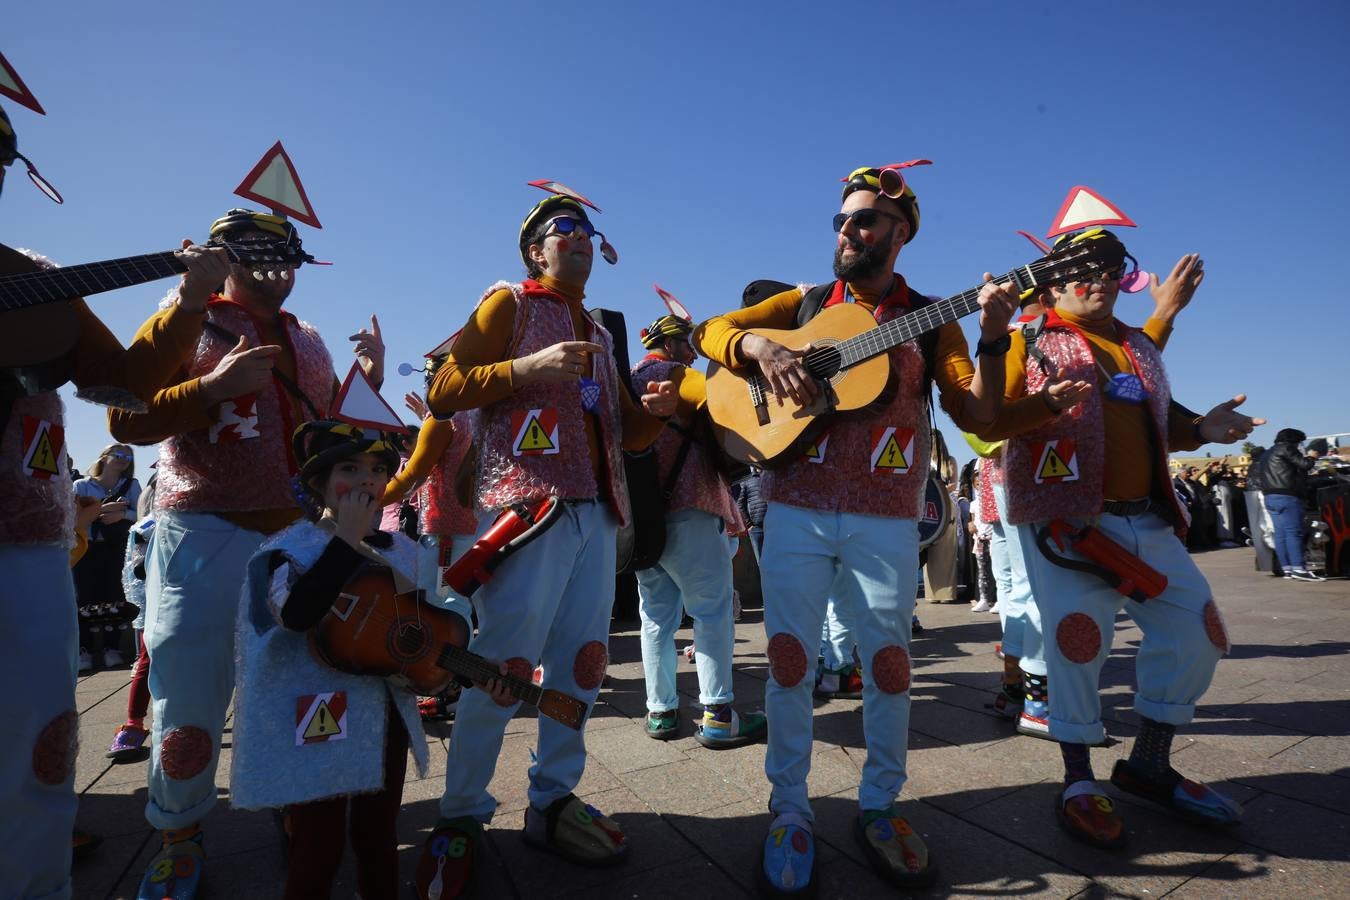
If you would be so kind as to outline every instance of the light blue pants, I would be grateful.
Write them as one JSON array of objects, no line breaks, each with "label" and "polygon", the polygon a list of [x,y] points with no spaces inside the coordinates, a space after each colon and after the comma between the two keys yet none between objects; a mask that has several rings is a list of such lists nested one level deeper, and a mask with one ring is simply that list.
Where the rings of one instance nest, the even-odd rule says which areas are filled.
[{"label": "light blue pants", "polygon": [[[1123,607],[1144,633],[1136,659],[1136,712],[1156,721],[1182,726],[1192,719],[1196,702],[1207,690],[1227,639],[1208,585],[1168,523],[1152,512],[1130,517],[1103,515],[1095,522],[1100,531],[1167,577],[1168,585],[1162,594],[1141,603],[1125,598],[1097,576],[1051,564],[1035,545],[1034,525],[1019,525],[1031,584],[1046,627],[1046,658],[1052,694],[1050,725],[1051,737],[1063,742],[1097,744],[1106,737],[1100,714],[1099,677],[1113,640],[1115,616]],[[1082,558],[1071,551],[1061,554],[1082,562]]]},{"label": "light blue pants", "polygon": [[827,598],[833,595],[853,611],[863,673],[863,721],[867,752],[858,797],[863,810],[884,809],[894,802],[905,782],[910,696],[909,645],[917,585],[918,534],[915,520],[808,509],[770,502],[766,516],[762,579],[771,676],[765,691],[769,733],[765,770],[772,787],[770,807],[777,814],[793,812],[813,820],[806,788],[813,744],[813,681],[806,648],[818,647]]},{"label": "light blue pants", "polygon": [[470,601],[454,591],[447,585],[441,584],[440,553],[441,544],[447,540],[451,541],[451,561],[456,560],[473,546],[475,535],[440,536],[435,534],[422,534],[419,540],[418,569],[418,587],[424,591],[424,598],[429,603],[459,614],[468,622],[472,623]]},{"label": "light blue pants", "polygon": [[854,615],[850,606],[836,598],[832,592],[826,606],[820,651],[826,669],[837,671],[854,663],[854,649],[856,645],[854,630]]},{"label": "light blue pants", "polygon": [[224,722],[234,685],[235,626],[247,563],[265,538],[263,534],[241,528],[213,514],[162,512],[147,551],[146,569],[145,645],[152,664],[148,681],[153,705],[147,820],[157,829],[181,829],[200,821],[216,803],[215,777]]},{"label": "light blue pants", "polygon": [[[614,597],[616,520],[602,501],[569,501],[555,524],[497,568],[493,579],[474,594],[480,628],[469,649],[491,660],[507,662],[514,674],[528,679],[536,661],[543,664],[543,689],[555,689],[592,705],[600,689]],[[469,816],[489,822],[498,804],[488,790],[502,745],[505,727],[519,705],[500,706],[482,690],[466,690],[460,701],[448,753],[446,783],[439,807],[444,818]],[[529,771],[528,800],[540,810],[573,791],[583,774],[586,758],[583,732],[540,716],[536,761]],[[498,517],[495,511],[480,518],[480,532]],[[719,548],[718,559],[725,559],[725,547]]]},{"label": "light blue pants", "polygon": [[706,706],[733,701],[732,672],[734,625],[732,610],[732,569],[724,523],[721,517],[690,507],[666,514],[666,544],[657,566],[637,571],[641,628],[641,648],[649,712],[663,712],[679,708],[676,686],[677,655],[673,638],[686,609],[694,621],[695,662],[700,686],[700,703]]},{"label": "light blue pants", "polygon": [[1040,609],[1027,575],[1026,552],[1038,554],[1034,543],[1024,546],[1018,527],[1005,525],[1007,505],[1004,485],[994,485],[994,493],[1000,521],[993,524],[994,538],[991,544],[991,556],[997,588],[1000,620],[1003,632],[1002,648],[1005,655],[1019,658],[1021,671],[1044,677],[1047,673]]},{"label": "light blue pants", "polygon": [[75,703],[78,643],[74,590],[68,550],[58,546],[0,545],[0,632],[9,637],[4,653],[0,653],[0,676],[5,687],[0,692],[0,887],[2,896],[70,898],[71,836],[78,802],[73,787],[78,721]]}]

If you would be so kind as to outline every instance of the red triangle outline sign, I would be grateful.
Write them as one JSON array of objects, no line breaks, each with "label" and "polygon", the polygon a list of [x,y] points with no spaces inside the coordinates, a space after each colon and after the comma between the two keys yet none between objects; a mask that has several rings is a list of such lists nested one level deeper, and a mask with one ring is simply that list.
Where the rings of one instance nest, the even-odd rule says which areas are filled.
[{"label": "red triangle outline sign", "polygon": [[[332,418],[357,426],[384,431],[410,432],[408,428],[371,382],[358,361],[354,361],[334,400]],[[344,412],[343,407],[354,387],[356,391],[352,398],[369,405],[371,396],[379,403],[356,412]],[[383,420],[372,417],[379,414],[381,408],[388,414],[388,418]]]},{"label": "red triangle outline sign", "polygon": [[10,63],[0,53],[0,88],[0,94],[5,96],[41,115],[46,115],[44,109]]},{"label": "red triangle outline sign", "polygon": [[[262,204],[269,208],[317,228],[322,228],[293,164],[279,139],[246,176],[233,193]],[[258,182],[276,166],[278,159],[283,164],[296,198],[303,209],[295,208],[296,204],[285,199],[269,196],[260,192]]]},{"label": "red triangle outline sign", "polygon": [[462,327],[447,338],[430,351],[423,355],[426,358],[434,358],[445,355],[451,352],[455,342],[464,329]]},{"label": "red triangle outline sign", "polygon": [[692,324],[693,320],[692,316],[684,305],[671,294],[654,282],[653,286],[655,290],[662,299],[670,313],[678,318],[681,318]]},{"label": "red triangle outline sign", "polygon": [[[1093,189],[1080,185],[1072,187],[1055,218],[1047,237],[1051,238],[1086,227],[1110,225],[1137,227],[1136,223],[1123,213],[1119,208]],[[1080,218],[1069,219],[1071,211],[1075,211]],[[1075,210],[1081,203],[1085,208]]]}]

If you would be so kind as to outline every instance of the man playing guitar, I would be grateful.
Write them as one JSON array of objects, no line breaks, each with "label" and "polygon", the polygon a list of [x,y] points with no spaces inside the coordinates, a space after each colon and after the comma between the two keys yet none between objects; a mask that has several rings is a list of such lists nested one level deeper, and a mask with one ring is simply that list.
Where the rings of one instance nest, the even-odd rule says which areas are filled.
[{"label": "man playing guitar", "polygon": [[[234,623],[245,565],[266,536],[287,526],[301,515],[291,481],[297,470],[289,441],[298,424],[323,417],[338,387],[331,358],[318,332],[281,308],[295,285],[290,266],[268,277],[248,266],[234,264],[209,279],[185,276],[176,294],[199,302],[209,296],[205,325],[196,341],[176,359],[176,382],[155,394],[146,414],[110,413],[110,430],[121,441],[140,445],[162,441],[156,502],[157,526],[147,553],[145,642],[156,672],[151,682],[154,710],[147,818],[162,833],[163,847],[152,859],[141,886],[141,897],[192,897],[199,882],[203,855],[200,821],[216,803],[215,774],[225,714],[234,685]],[[292,224],[279,216],[235,208],[211,225],[212,242],[270,240],[299,248],[299,236]],[[355,334],[357,356],[373,384],[382,383],[384,349],[375,320],[371,331]],[[159,331],[166,313],[161,309],[140,328],[141,336]],[[211,293],[223,281],[223,294]]]},{"label": "man playing guitar", "polygon": [[[832,593],[855,613],[864,677],[864,731],[868,748],[854,833],[881,876],[903,887],[929,885],[937,873],[924,844],[893,805],[904,783],[909,709],[909,640],[918,565],[917,517],[927,474],[929,442],[925,367],[933,373],[944,408],[963,429],[994,420],[1002,388],[1006,327],[1018,297],[1015,289],[988,284],[979,292],[981,342],[978,368],[972,365],[960,327],[950,322],[938,331],[935,358],[928,359],[913,340],[888,351],[896,390],[887,403],[846,420],[837,419],[804,455],[764,474],[762,489],[768,502],[761,567],[771,674],[765,693],[770,729],[766,773],[773,785],[770,807],[774,817],[765,840],[760,872],[762,886],[773,894],[796,896],[810,889],[814,879],[813,816],[806,789],[812,746],[812,685],[808,655],[819,643],[826,599]],[[919,211],[914,192],[898,178],[898,167],[856,169],[845,179],[834,262],[836,279],[819,308],[856,302],[883,324],[926,302],[893,270],[901,249],[918,231]],[[746,329],[799,327],[804,293],[794,288],[751,307],[710,319],[695,332],[695,346],[713,361],[731,368],[758,366],[774,393],[768,402],[810,407],[823,388],[803,366],[802,354]]]},{"label": "man playing guitar", "polygon": [[[0,881],[8,897],[69,896],[72,829],[77,808],[73,782],[78,723],[75,702],[77,627],[68,549],[74,544],[74,500],[64,441],[63,408],[56,389],[66,382],[127,404],[142,402],[170,378],[178,358],[196,339],[204,305],[186,298],[164,312],[161,328],[125,348],[80,298],[65,300],[78,330],[73,346],[59,357],[36,365],[0,368],[0,497],[7,513],[0,519],[0,564],[6,574],[0,586],[0,627],[8,634],[23,636],[0,657],[0,678],[11,687],[0,696],[0,715],[7,749],[0,773]],[[220,254],[192,247],[181,255],[195,277],[219,277],[225,268]],[[0,274],[34,273],[44,266],[30,256],[0,244]],[[5,112],[0,108],[0,185],[7,167],[19,158],[15,133]]]}]

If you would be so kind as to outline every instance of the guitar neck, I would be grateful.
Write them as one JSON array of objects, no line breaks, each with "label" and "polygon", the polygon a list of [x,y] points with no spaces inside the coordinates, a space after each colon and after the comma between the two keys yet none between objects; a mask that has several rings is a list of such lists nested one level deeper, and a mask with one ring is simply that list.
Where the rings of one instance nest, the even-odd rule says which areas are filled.
[{"label": "guitar neck", "polygon": [[0,277],[0,310],[13,310],[78,297],[88,296],[161,279],[185,272],[187,268],[172,251],[168,251]]},{"label": "guitar neck", "polygon": [[470,679],[478,685],[490,679],[498,679],[504,684],[513,698],[539,707],[544,690],[530,681],[519,679],[509,675],[502,675],[497,667],[481,657],[464,649],[451,644],[445,644],[437,659],[437,664],[442,668],[453,673]]},{"label": "guitar neck", "polygon": [[[983,284],[953,296],[929,304],[840,343],[833,348],[840,355],[839,368],[848,368],[880,354],[950,322],[956,321],[980,309],[978,300]],[[1022,292],[1038,285],[1037,277],[1039,262],[1014,270],[993,281],[997,284],[1012,283]]]}]

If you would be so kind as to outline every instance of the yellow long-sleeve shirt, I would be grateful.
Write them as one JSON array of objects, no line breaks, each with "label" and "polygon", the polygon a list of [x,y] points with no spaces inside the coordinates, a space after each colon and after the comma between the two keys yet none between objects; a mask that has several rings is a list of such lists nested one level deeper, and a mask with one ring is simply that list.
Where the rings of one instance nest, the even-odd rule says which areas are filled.
[{"label": "yellow long-sleeve shirt", "polygon": [[[477,307],[462,331],[446,361],[437,374],[427,396],[428,407],[438,416],[486,406],[510,396],[516,389],[512,376],[512,358],[509,354],[516,313],[516,300],[510,289],[502,289],[489,296]],[[653,443],[665,422],[647,413],[632,402],[626,390],[619,390],[623,449],[641,450]],[[582,305],[584,294],[582,289],[543,275],[539,282],[558,293],[567,302],[577,340],[586,340],[588,335],[587,314]],[[597,427],[592,417],[586,416],[586,428],[591,461],[599,484],[605,479]],[[583,375],[594,376],[594,361],[587,357]],[[622,379],[629,373],[618,373]]]},{"label": "yellow long-sleeve shirt", "polygon": [[[697,327],[694,333],[694,345],[708,358],[728,367],[743,367],[747,362],[740,352],[740,345],[748,330],[757,328],[786,329],[796,328],[796,317],[804,295],[798,288],[769,297],[756,305],[711,318]],[[959,326],[953,322],[941,326],[938,333],[934,378],[939,390],[941,405],[961,429],[974,432],[975,424],[966,413],[966,398],[975,373],[964,336]],[[870,312],[875,310],[877,297],[850,284],[849,289],[857,303]]]}]

